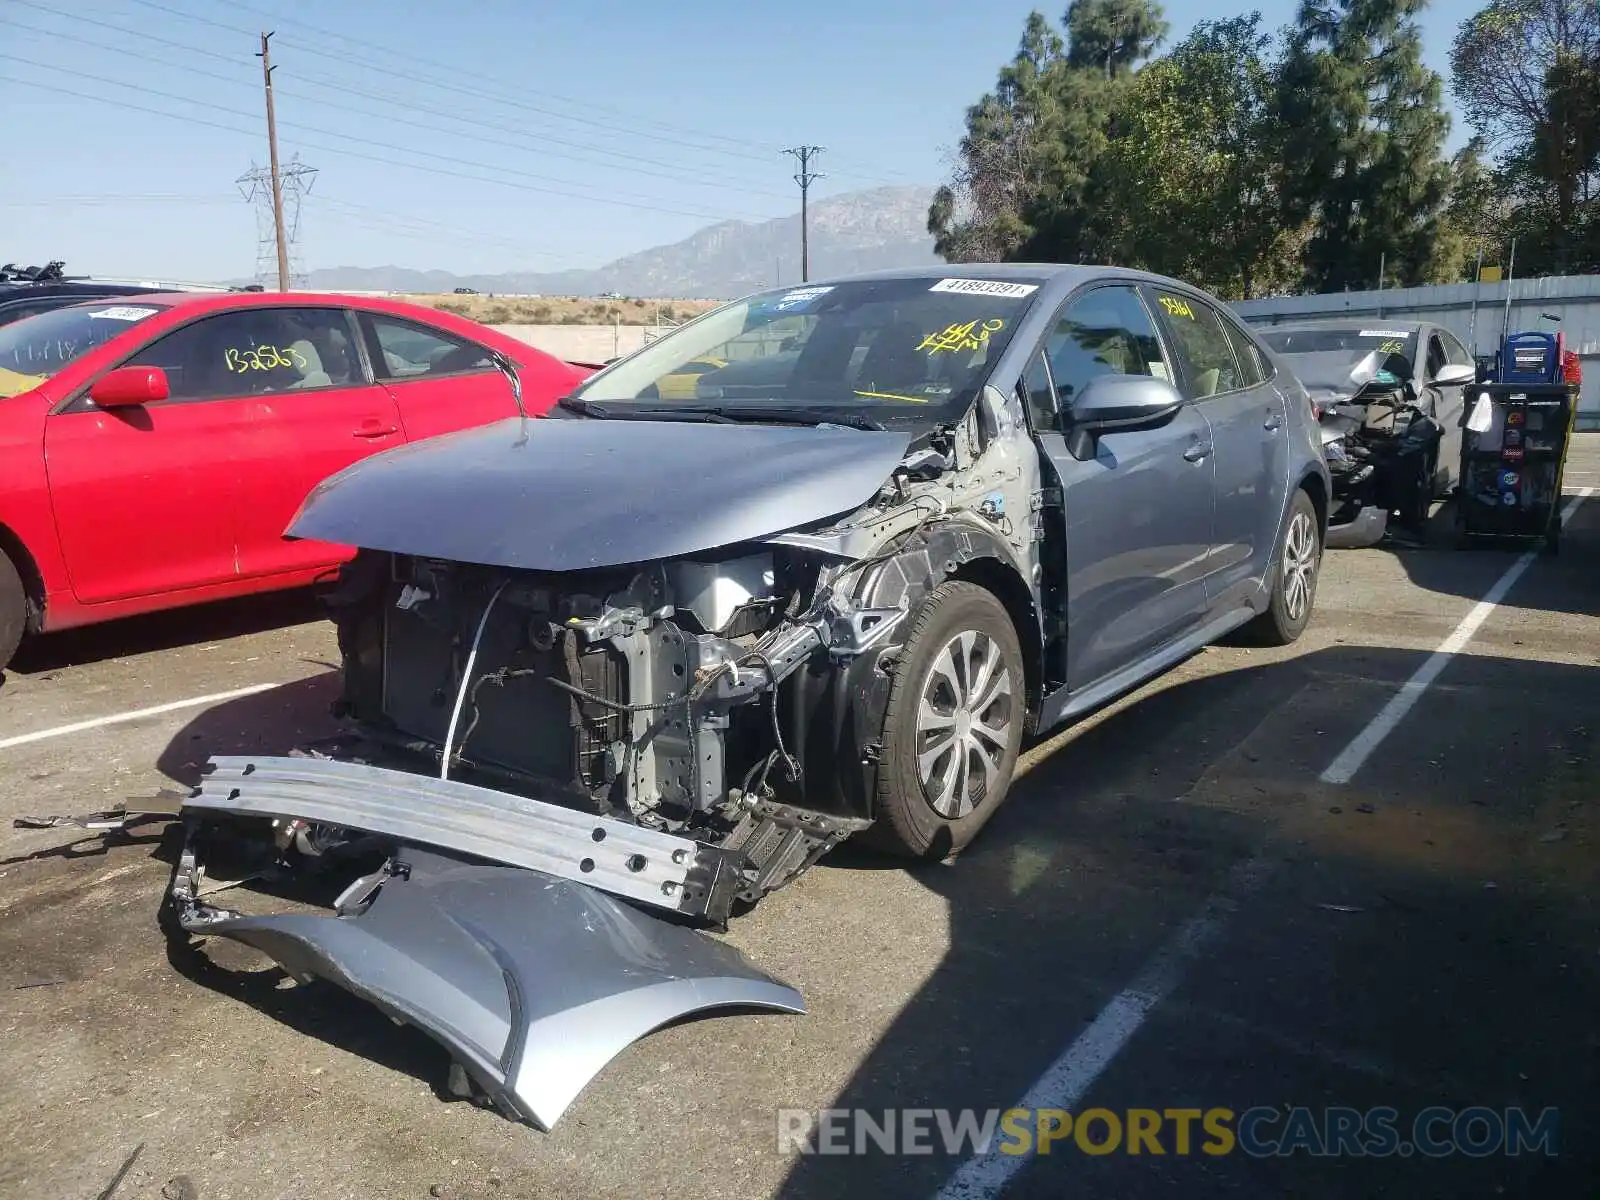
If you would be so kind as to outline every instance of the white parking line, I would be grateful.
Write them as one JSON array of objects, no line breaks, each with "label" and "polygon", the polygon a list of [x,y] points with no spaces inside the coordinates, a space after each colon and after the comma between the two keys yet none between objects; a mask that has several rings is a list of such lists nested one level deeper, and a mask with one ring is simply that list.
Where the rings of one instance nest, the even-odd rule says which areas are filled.
[{"label": "white parking line", "polygon": [[[1267,861],[1257,858],[1235,865],[1223,890],[1211,898],[1149,959],[1129,986],[1115,996],[1083,1032],[1013,1107],[1073,1109],[1155,1008],[1177,987],[1188,964],[1221,933],[1226,917],[1242,898],[1258,888],[1268,873]],[[935,1200],[975,1200],[997,1196],[1034,1155],[1006,1155],[990,1152],[967,1159],[938,1192]]]},{"label": "white parking line", "polygon": [[192,698],[73,723],[0,739],[0,751],[27,744],[163,714],[227,701],[270,690],[283,685],[279,683],[266,683]]},{"label": "white parking line", "polygon": [[[1453,657],[1462,650],[1538,556],[1539,549],[1530,549],[1517,559],[1388,703],[1352,740],[1320,775],[1320,782],[1339,785],[1348,783],[1372,754],[1407,715]],[[1558,517],[1564,526],[1581,502],[1595,490],[1583,487],[1566,503]]]}]

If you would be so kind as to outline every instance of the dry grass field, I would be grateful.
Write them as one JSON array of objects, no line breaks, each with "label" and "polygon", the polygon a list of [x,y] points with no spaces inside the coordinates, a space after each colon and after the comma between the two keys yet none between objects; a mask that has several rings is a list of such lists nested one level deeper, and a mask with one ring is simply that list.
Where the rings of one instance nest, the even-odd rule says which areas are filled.
[{"label": "dry grass field", "polygon": [[450,312],[490,325],[513,324],[544,325],[654,325],[657,321],[682,322],[715,307],[720,302],[707,300],[603,299],[542,296],[527,298],[480,295],[435,294],[403,296],[405,300]]}]

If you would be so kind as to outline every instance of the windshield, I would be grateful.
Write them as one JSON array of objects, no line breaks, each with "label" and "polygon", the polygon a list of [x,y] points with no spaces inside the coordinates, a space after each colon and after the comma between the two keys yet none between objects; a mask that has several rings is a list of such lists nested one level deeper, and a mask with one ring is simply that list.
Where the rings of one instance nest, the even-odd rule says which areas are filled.
[{"label": "windshield", "polygon": [[68,306],[27,317],[0,328],[0,398],[18,395],[35,387],[84,354],[160,311],[159,307],[133,304],[97,304]]},{"label": "windshield", "polygon": [[959,416],[975,396],[1037,294],[1041,281],[920,278],[857,281],[766,291],[715,309],[591,378],[575,394],[582,401],[618,411],[630,406],[733,409],[759,420],[760,410],[815,410],[821,420],[830,409],[870,415],[876,421],[944,421]]}]

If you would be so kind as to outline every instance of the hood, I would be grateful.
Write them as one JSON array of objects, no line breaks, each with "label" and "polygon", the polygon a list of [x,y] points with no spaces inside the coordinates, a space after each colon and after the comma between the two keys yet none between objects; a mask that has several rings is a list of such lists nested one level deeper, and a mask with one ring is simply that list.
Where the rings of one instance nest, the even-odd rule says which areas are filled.
[{"label": "hood", "polygon": [[[1364,352],[1344,350],[1338,351],[1303,353],[1290,353],[1278,352],[1278,357],[1284,361],[1313,396],[1322,399],[1353,395],[1362,389],[1351,381],[1351,373],[1368,356]],[[1402,381],[1387,372],[1381,372],[1373,382],[1381,385],[1396,386]]]},{"label": "hood", "polygon": [[672,558],[769,536],[849,512],[871,499],[903,457],[912,437],[909,433],[816,427],[608,419],[510,420],[438,437],[362,460],[312,490],[286,535],[389,552],[521,569],[562,572]]}]

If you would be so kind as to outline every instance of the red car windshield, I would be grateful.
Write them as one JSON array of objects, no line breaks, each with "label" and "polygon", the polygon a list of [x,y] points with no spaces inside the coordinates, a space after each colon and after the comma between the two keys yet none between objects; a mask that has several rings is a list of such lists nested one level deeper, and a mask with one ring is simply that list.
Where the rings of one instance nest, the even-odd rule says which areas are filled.
[{"label": "red car windshield", "polygon": [[35,387],[79,357],[161,311],[160,307],[135,303],[100,303],[65,307],[27,317],[0,328],[0,398],[18,395]]}]

